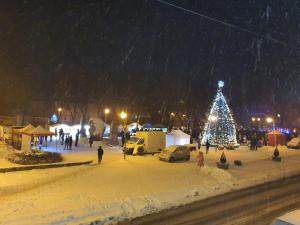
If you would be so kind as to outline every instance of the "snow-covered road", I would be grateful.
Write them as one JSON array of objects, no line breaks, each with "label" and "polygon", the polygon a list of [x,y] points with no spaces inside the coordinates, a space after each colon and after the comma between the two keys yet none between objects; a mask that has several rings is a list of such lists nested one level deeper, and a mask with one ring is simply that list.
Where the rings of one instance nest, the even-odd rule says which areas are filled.
[{"label": "snow-covered road", "polygon": [[[1,207],[0,224],[72,224],[87,223],[91,221],[100,221],[108,223],[131,217],[138,216],[173,206],[197,200],[234,189],[299,172],[300,167],[297,163],[300,159],[300,151],[286,150],[281,151],[283,158],[282,163],[273,162],[269,159],[272,153],[271,149],[266,149],[253,152],[243,148],[236,151],[227,151],[227,157],[232,166],[228,171],[219,170],[215,167],[215,163],[218,159],[221,153],[212,151],[204,157],[208,165],[202,168],[196,167],[195,156],[195,151],[190,162],[167,163],[159,161],[157,156],[127,156],[125,161],[120,148],[105,147],[104,161],[101,165],[88,165],[75,167],[28,171],[4,174],[0,174],[0,201]],[[64,156],[70,159],[91,159],[96,160],[96,146],[92,149],[81,149],[77,151],[69,152]],[[232,165],[232,160],[241,159],[244,164],[240,169]]]}]

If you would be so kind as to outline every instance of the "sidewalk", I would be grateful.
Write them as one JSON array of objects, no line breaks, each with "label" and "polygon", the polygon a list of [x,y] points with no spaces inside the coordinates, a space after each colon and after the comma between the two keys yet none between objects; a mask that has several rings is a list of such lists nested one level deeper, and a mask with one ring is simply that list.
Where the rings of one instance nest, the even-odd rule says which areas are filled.
[{"label": "sidewalk", "polygon": [[84,165],[86,164],[90,164],[94,161],[89,161],[77,162],[61,163],[45,164],[31,165],[24,165],[12,164],[17,166],[8,167],[4,168],[0,168],[0,173],[15,172],[19,171],[23,171],[37,169],[41,169],[56,168],[74,166]]}]

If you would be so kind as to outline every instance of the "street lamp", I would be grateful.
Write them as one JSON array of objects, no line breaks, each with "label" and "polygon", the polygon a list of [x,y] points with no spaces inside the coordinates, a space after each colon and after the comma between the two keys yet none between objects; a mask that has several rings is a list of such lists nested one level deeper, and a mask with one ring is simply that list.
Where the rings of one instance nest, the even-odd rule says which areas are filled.
[{"label": "street lamp", "polygon": [[[274,119],[270,117],[267,117],[266,120],[267,123],[273,123],[273,125],[274,125]],[[273,127],[274,127],[274,126]]]},{"label": "street lamp", "polygon": [[62,108],[60,107],[57,109],[58,113],[58,118],[59,116],[58,121],[62,122],[61,121]]},{"label": "street lamp", "polygon": [[104,111],[106,115],[110,113],[110,109],[108,108],[107,107]]},{"label": "street lamp", "polygon": [[127,112],[126,114],[123,110],[120,114],[120,117],[123,121],[125,126],[125,121],[127,117]]},{"label": "street lamp", "polygon": [[267,123],[272,123],[273,128],[273,132],[275,143],[276,148],[277,146],[277,142],[275,132],[275,123],[273,118],[269,117],[267,117],[266,120]]},{"label": "street lamp", "polygon": [[110,109],[109,108],[105,108],[104,113],[105,118],[104,119],[106,123],[106,121],[107,115],[110,113]]}]

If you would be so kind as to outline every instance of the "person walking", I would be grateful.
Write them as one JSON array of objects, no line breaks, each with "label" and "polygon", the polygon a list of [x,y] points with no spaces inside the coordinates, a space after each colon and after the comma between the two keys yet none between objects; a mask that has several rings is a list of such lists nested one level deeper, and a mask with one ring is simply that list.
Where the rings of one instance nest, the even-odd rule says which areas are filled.
[{"label": "person walking", "polygon": [[79,130],[78,130],[75,137],[75,147],[78,147],[79,135]]},{"label": "person walking", "polygon": [[200,150],[201,146],[201,141],[202,140],[198,139],[198,150]]},{"label": "person walking", "polygon": [[206,144],[206,154],[208,154],[209,149],[210,145],[209,141],[207,139]]},{"label": "person walking", "polygon": [[72,136],[70,134],[68,143],[69,145],[69,150],[72,150],[72,145],[73,139],[72,141]]},{"label": "person walking", "polygon": [[62,133],[61,140],[61,145],[63,145],[65,141],[65,135],[66,134]]},{"label": "person walking", "polygon": [[60,128],[59,131],[59,139],[61,143],[62,146],[64,142],[63,135],[64,133],[62,128]]},{"label": "person walking", "polygon": [[100,144],[97,150],[98,158],[98,164],[100,164],[102,160],[102,157],[104,153],[103,149]]},{"label": "person walking", "polygon": [[92,148],[93,142],[93,138],[94,137],[90,136],[89,141],[90,148]]},{"label": "person walking", "polygon": [[121,133],[122,137],[121,135],[122,143],[122,147],[126,146],[125,145],[125,141],[126,139],[124,133]]},{"label": "person walking", "polygon": [[197,165],[200,167],[204,166],[204,157],[202,152],[200,150],[199,153],[197,157]]},{"label": "person walking", "polygon": [[65,143],[64,148],[64,150],[68,150],[69,144],[69,139],[70,138],[66,137],[64,143]]},{"label": "person walking", "polygon": [[127,142],[130,138],[130,132],[128,130],[125,135],[126,139]]}]

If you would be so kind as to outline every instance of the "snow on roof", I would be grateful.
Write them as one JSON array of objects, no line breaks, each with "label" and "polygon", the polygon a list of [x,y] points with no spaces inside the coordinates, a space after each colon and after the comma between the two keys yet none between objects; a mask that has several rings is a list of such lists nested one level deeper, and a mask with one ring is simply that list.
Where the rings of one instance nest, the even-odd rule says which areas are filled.
[{"label": "snow on roof", "polygon": [[184,137],[189,137],[191,136],[187,134],[180,130],[173,130],[169,133],[171,134],[178,137],[181,136],[181,137],[186,136]]},{"label": "snow on roof", "polygon": [[39,124],[39,126],[32,130],[26,131],[28,132],[22,132],[29,135],[38,136],[46,136],[53,135],[55,134],[47,130],[41,126]]},{"label": "snow on roof", "polygon": [[284,134],[277,130],[273,131],[270,132],[266,134],[270,135],[282,135]]},{"label": "snow on roof", "polygon": [[36,128],[32,125],[30,124],[29,124],[25,127],[20,129],[16,129],[15,132],[18,133],[25,133],[30,131]]}]

